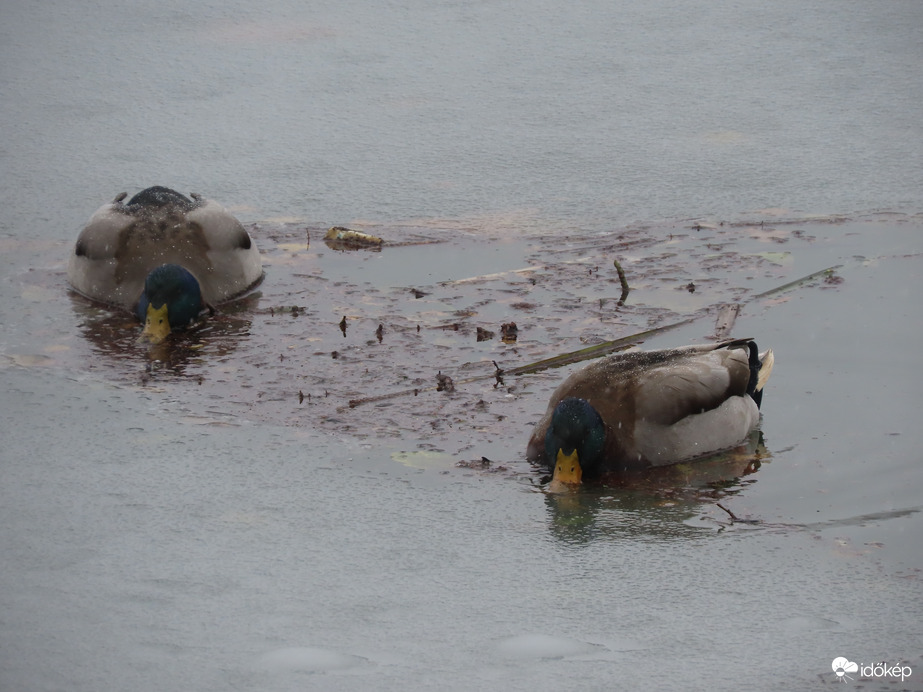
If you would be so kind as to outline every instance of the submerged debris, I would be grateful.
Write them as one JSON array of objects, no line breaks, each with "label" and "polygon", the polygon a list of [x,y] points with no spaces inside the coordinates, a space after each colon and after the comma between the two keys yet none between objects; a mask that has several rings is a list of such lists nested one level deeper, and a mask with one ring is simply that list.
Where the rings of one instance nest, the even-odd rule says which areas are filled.
[{"label": "submerged debris", "polygon": [[501,324],[501,340],[505,343],[513,343],[517,341],[518,333],[518,328],[515,322],[508,323]]},{"label": "submerged debris", "polygon": [[485,457],[483,455],[480,460],[460,461],[456,463],[456,466],[462,468],[487,469],[491,467],[492,461]]},{"label": "submerged debris", "polygon": [[451,377],[443,374],[439,371],[436,378],[437,380],[437,391],[454,392],[454,383]]},{"label": "submerged debris", "polygon": [[495,332],[485,329],[481,327],[476,328],[477,337],[477,341],[479,342],[491,340],[495,337]]},{"label": "submerged debris", "polygon": [[462,460],[455,463],[456,468],[465,468],[493,473],[506,472],[510,469],[506,466],[502,465],[493,466],[494,462],[486,457],[482,456],[479,460]]},{"label": "submerged debris", "polygon": [[282,314],[289,313],[293,317],[297,318],[306,312],[306,307],[295,305],[290,306],[282,305],[280,306],[269,306],[267,309],[271,317],[277,314]]}]

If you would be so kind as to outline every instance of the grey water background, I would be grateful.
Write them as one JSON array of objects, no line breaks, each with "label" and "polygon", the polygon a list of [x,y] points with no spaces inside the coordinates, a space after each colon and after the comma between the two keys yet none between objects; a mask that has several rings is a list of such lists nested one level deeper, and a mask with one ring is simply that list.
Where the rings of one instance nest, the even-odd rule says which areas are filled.
[{"label": "grey water background", "polygon": [[[286,3],[4,3],[0,9],[0,241],[2,432],[0,507],[0,689],[16,690],[530,689],[810,689],[835,682],[830,660],[911,662],[915,690],[923,673],[918,358],[923,149],[923,4],[909,2],[659,2]],[[391,461],[389,448],[267,424],[214,427],[189,424],[153,392],[76,371],[21,366],[60,330],[73,327],[64,296],[63,259],[82,223],[101,201],[154,184],[201,192],[232,206],[244,222],[293,217],[330,225],[359,220],[508,225],[522,231],[599,233],[639,221],[880,214],[868,231],[823,226],[822,265],[866,259],[838,290],[812,293],[739,320],[737,333],[753,334],[780,353],[763,426],[775,457],[735,499],[735,511],[763,519],[763,525],[730,524],[720,511],[627,503],[616,494],[587,495],[574,510],[521,479],[415,469]],[[50,272],[63,302],[22,294],[24,274]],[[500,458],[516,459],[529,435],[525,429],[493,444]],[[652,348],[701,339],[701,330],[684,329],[648,342]]]}]

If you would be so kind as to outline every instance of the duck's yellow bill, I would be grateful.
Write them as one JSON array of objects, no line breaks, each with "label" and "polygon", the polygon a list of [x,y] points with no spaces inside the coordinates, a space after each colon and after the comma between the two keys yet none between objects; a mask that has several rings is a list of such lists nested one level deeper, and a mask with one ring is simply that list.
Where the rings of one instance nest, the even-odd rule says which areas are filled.
[{"label": "duck's yellow bill", "polygon": [[168,316],[167,304],[165,302],[162,307],[155,309],[150,303],[147,307],[146,318],[144,328],[141,335],[141,340],[145,339],[155,344],[160,343],[165,340],[171,331]]},{"label": "duck's yellow bill", "polygon": [[576,449],[569,455],[565,454],[560,448],[557,453],[556,463],[552,479],[552,483],[562,483],[570,485],[576,485],[582,483],[582,471]]}]

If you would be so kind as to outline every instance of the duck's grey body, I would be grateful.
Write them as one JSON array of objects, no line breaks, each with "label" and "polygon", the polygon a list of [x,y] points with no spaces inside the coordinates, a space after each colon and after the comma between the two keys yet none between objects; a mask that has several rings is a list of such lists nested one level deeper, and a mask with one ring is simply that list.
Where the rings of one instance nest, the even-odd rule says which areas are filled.
[{"label": "duck's grey body", "polygon": [[617,354],[594,363],[570,375],[552,395],[547,411],[537,425],[529,441],[527,454],[530,459],[554,466],[555,459],[547,459],[546,438],[555,408],[564,400],[572,397],[585,400],[598,412],[605,429],[604,453],[597,473],[634,470],[677,463],[734,446],[742,442],[759,423],[759,394],[771,368],[771,350],[759,386],[756,382],[760,365],[750,354],[750,339],[743,339],[718,344],[694,346],[658,351]]},{"label": "duck's grey body", "polygon": [[68,265],[68,280],[76,291],[94,300],[134,310],[144,289],[145,279],[152,270],[164,264],[176,264],[188,270],[199,283],[204,303],[214,305],[234,297],[255,285],[263,277],[260,253],[239,221],[216,202],[193,195],[192,200],[167,188],[153,187],[139,193],[123,205],[124,193],[95,212],[80,234]]}]

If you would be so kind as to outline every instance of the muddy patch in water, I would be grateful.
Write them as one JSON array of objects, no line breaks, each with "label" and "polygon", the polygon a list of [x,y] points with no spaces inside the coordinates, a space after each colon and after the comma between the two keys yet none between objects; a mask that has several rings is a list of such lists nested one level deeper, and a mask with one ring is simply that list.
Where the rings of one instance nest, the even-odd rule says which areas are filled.
[{"label": "muddy patch in water", "polygon": [[[701,319],[701,340],[732,334],[737,305],[807,273],[792,260],[818,244],[814,230],[841,220],[819,223],[707,225],[693,222],[621,229],[608,234],[502,235],[454,227],[369,226],[353,228],[384,242],[347,247],[324,239],[327,229],[294,222],[267,222],[249,227],[264,256],[266,277],[256,293],[221,307],[220,312],[158,349],[136,344],[139,329],[130,316],[100,308],[74,296],[71,300],[80,339],[66,338],[53,354],[65,366],[163,392],[168,404],[188,419],[205,423],[268,422],[372,441],[390,441],[407,451],[443,454],[476,467],[484,443],[499,439],[524,440],[564,372],[553,369],[522,375],[512,374],[537,361],[688,320]],[[834,289],[839,278],[832,272],[796,290]],[[631,290],[625,301],[615,260],[623,269]],[[819,257],[812,269],[823,269],[826,258]]]}]

